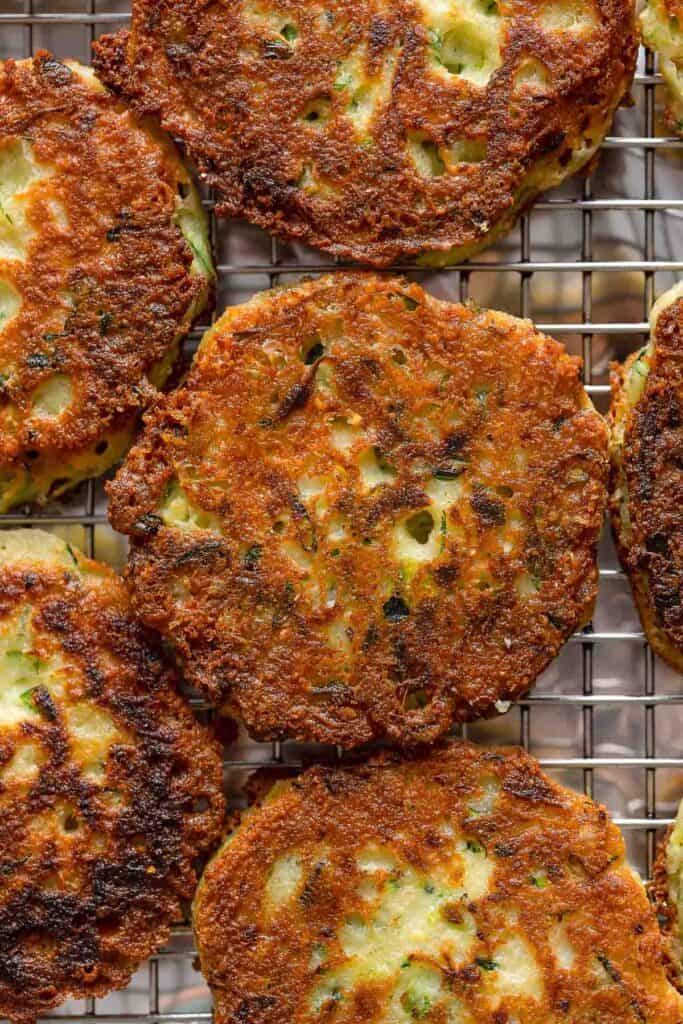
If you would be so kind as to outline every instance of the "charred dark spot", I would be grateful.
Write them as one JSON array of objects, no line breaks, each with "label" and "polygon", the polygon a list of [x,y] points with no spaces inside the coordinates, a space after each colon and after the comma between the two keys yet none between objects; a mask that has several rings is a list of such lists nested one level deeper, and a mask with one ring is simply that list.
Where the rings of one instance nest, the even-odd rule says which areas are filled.
[{"label": "charred dark spot", "polygon": [[188,74],[191,70],[191,63],[193,55],[193,51],[191,47],[185,43],[168,43],[164,49],[165,53],[169,60],[174,66],[176,72],[182,77]]},{"label": "charred dark spot", "polygon": [[316,525],[311,518],[305,505],[297,495],[290,495],[290,504],[296,518],[297,537],[305,551],[312,552],[317,551],[318,546]]},{"label": "charred dark spot", "polygon": [[379,641],[379,631],[377,627],[373,622],[368,627],[362,645],[364,650],[367,650],[374,646]]},{"label": "charred dark spot", "polygon": [[649,553],[660,555],[666,557],[670,557],[669,539],[664,533],[658,532],[648,537],[646,541],[646,548]]},{"label": "charred dark spot", "polygon": [[[313,375],[311,374],[304,381],[297,383],[290,388],[275,413],[274,418],[274,422],[280,422],[289,416],[292,412],[305,406],[311,396],[313,384]],[[317,367],[318,363],[314,363],[313,370]]]},{"label": "charred dark spot", "polygon": [[3,876],[11,875],[24,865],[28,860],[28,856],[20,859],[4,860],[0,862],[0,875]]},{"label": "charred dark spot", "polygon": [[35,353],[30,353],[26,359],[26,366],[32,369],[45,369],[51,366],[51,357],[45,353],[39,352]]},{"label": "charred dark spot", "polygon": [[369,30],[369,46],[372,52],[376,52],[387,48],[391,40],[391,27],[389,23],[380,17],[373,17]]},{"label": "charred dark spot", "polygon": [[660,621],[664,620],[672,609],[679,607],[681,603],[680,585],[676,574],[672,572],[650,578],[650,587],[655,608]]},{"label": "charred dark spot", "polygon": [[48,690],[44,686],[40,685],[33,689],[31,696],[32,702],[39,712],[46,718],[51,721],[56,721],[58,717],[57,708]]},{"label": "charred dark spot", "polygon": [[537,160],[561,147],[566,139],[566,133],[561,130],[551,130],[541,137],[537,142],[533,148],[532,160]]},{"label": "charred dark spot", "polygon": [[368,357],[362,357],[361,362],[362,366],[368,373],[372,377],[376,380],[380,379],[382,372],[379,362],[375,359]]},{"label": "charred dark spot", "polygon": [[132,529],[132,533],[142,536],[152,536],[157,533],[163,524],[163,520],[158,515],[151,513],[146,513],[134,522]]},{"label": "charred dark spot", "polygon": [[318,361],[324,354],[325,350],[322,342],[316,341],[307,352],[304,361],[305,365],[311,366]]},{"label": "charred dark spot", "polygon": [[258,927],[254,924],[246,924],[241,931],[243,941],[249,945],[253,945],[258,937],[259,933]]},{"label": "charred dark spot", "polygon": [[459,925],[463,923],[464,919],[464,915],[460,904],[456,903],[448,903],[443,906],[441,911],[443,918],[452,924]]},{"label": "charred dark spot", "polygon": [[399,596],[394,595],[385,602],[383,606],[383,613],[386,620],[390,622],[398,622],[405,618],[409,615],[409,608],[404,599]]},{"label": "charred dark spot", "polygon": [[107,333],[113,321],[113,315],[109,312],[102,312],[99,316],[98,322],[99,326],[99,332],[101,336],[106,336]]},{"label": "charred dark spot", "polygon": [[312,905],[316,898],[316,891],[318,887],[321,876],[325,866],[324,862],[317,862],[314,866],[313,870],[307,879],[303,889],[299,897],[299,903],[303,906],[307,907]]},{"label": "charred dark spot", "polygon": [[505,524],[506,512],[504,503],[495,498],[480,486],[476,485],[470,500],[471,507],[483,525],[487,527],[499,526]]},{"label": "charred dark spot", "polygon": [[51,84],[59,87],[63,87],[69,84],[72,79],[72,73],[68,66],[59,61],[53,57],[42,58],[39,64],[39,68],[44,77],[48,79]]},{"label": "charred dark spot", "polygon": [[439,585],[446,587],[451,586],[457,579],[459,575],[459,568],[457,564],[449,563],[437,566],[434,572],[434,576]]},{"label": "charred dark spot", "polygon": [[39,622],[44,625],[47,629],[60,633],[64,633],[71,629],[71,618],[72,608],[68,601],[61,599],[56,599],[44,604],[38,617]]},{"label": "charred dark spot", "polygon": [[641,428],[642,438],[637,450],[636,465],[636,491],[640,501],[651,501],[654,491],[654,478],[656,462],[656,440],[658,433],[658,409],[654,400],[646,406],[642,416]]},{"label": "charred dark spot", "polygon": [[256,1024],[257,1015],[270,1008],[277,1005],[277,998],[273,996],[260,995],[258,996],[251,996],[242,1000],[236,1012],[232,1015],[230,1024]]},{"label": "charred dark spot", "polygon": [[475,964],[471,964],[454,972],[454,977],[459,981],[465,984],[475,985],[480,982],[481,976],[479,969]]},{"label": "charred dark spot", "polygon": [[507,775],[503,782],[502,788],[520,799],[528,800],[533,803],[542,803],[560,807],[562,801],[549,781],[539,774],[531,774],[528,769],[514,767]]},{"label": "charred dark spot", "polygon": [[617,984],[621,984],[621,974],[604,953],[598,953],[597,958],[612,981]]},{"label": "charred dark spot", "polygon": [[499,843],[494,846],[494,851],[498,857],[506,858],[514,855],[516,851],[514,847],[511,844]]}]

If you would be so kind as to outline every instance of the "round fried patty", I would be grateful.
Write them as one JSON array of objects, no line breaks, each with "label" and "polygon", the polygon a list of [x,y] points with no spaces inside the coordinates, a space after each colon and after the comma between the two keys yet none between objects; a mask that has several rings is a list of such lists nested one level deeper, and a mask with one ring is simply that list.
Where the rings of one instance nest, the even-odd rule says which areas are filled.
[{"label": "round fried patty", "polygon": [[677,818],[658,846],[649,889],[656,908],[664,939],[666,958],[670,978],[679,990],[683,990],[683,803],[679,808]]},{"label": "round fried patty", "polygon": [[640,881],[624,860],[624,842],[602,807],[543,776],[536,762],[520,750],[496,751],[456,745],[423,759],[400,762],[386,757],[354,769],[316,767],[292,782],[277,785],[260,808],[252,810],[207,867],[193,904],[193,920],[202,969],[213,992],[216,1024],[323,1024],[570,1024],[681,1024],[683,1002],[666,978],[656,920]]},{"label": "round fried patty", "polygon": [[665,79],[669,104],[667,112],[669,122],[674,131],[683,134],[683,0],[648,0],[640,16],[644,43],[658,54],[659,62],[659,69]]},{"label": "round fried patty", "polygon": [[191,680],[213,703],[237,710],[257,738],[295,737],[353,745],[384,734],[403,742],[430,741],[456,721],[491,713],[496,703],[523,694],[576,627],[589,620],[596,589],[596,544],[606,497],[606,429],[580,385],[578,361],[528,323],[500,313],[438,302],[415,284],[371,275],[331,275],[292,289],[264,293],[245,305],[230,309],[206,335],[184,387],[159,401],[146,418],[146,429],[110,488],[112,524],[132,538],[128,575],[139,615],[172,643]]},{"label": "round fried patty", "polygon": [[153,385],[161,386],[174,365],[180,341],[207,302],[213,278],[206,220],[197,193],[172,144],[153,125],[140,122],[96,80],[91,70],[71,62],[63,63],[43,52],[32,60],[0,62],[0,513],[17,504],[53,497],[118,462],[129,443],[136,418]]},{"label": "round fried patty", "polygon": [[420,253],[435,263],[465,259],[510,228],[519,213],[540,194],[586,164],[593,157],[632,78],[637,47],[633,0],[332,0],[322,5],[303,0],[229,0],[220,4],[183,0],[134,0],[131,30],[101,39],[95,46],[95,65],[103,79],[142,112],[158,114],[164,127],[182,139],[206,181],[219,190],[218,214],[242,216],[278,234],[315,245],[336,255],[381,265]]},{"label": "round fried patty", "polygon": [[648,345],[630,357],[623,367],[614,368],[612,409],[610,413],[612,477],[610,502],[614,535],[623,568],[629,577],[646,635],[654,650],[677,669],[683,672],[683,283],[662,296],[651,312],[651,337]]},{"label": "round fried patty", "polygon": [[181,917],[181,901],[192,897],[196,881],[194,859],[210,850],[220,836],[223,814],[220,752],[175,691],[172,677],[133,619],[125,587],[111,569],[90,560],[51,534],[29,530],[0,532],[0,1016],[28,1022],[68,997],[100,996],[126,984],[137,966],[167,940],[170,924]]}]

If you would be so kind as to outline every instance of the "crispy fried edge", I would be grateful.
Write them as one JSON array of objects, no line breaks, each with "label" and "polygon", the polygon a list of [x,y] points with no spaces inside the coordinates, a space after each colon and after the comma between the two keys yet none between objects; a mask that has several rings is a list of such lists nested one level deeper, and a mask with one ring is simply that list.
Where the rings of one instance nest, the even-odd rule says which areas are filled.
[{"label": "crispy fried edge", "polygon": [[[109,964],[109,979],[90,982],[75,979],[71,985],[30,1006],[23,1001],[15,1007],[9,1002],[2,1007],[11,1024],[33,1024],[38,1016],[60,1005],[69,998],[103,997],[128,985],[134,972],[166,943],[171,933],[172,918],[160,923],[157,931],[148,935],[148,951],[142,959],[133,956],[124,964]],[[192,859],[202,859],[208,854],[214,854],[226,821],[226,802],[222,787],[222,761],[220,744],[212,731],[199,723],[174,684],[175,674],[164,659],[165,698],[185,720],[197,739],[201,738],[207,757],[214,760],[217,806],[215,812],[208,817],[201,846],[196,843],[194,851],[188,849],[193,840],[189,835],[184,838],[184,856],[195,879],[195,890],[199,881],[196,868],[191,863]],[[70,548],[79,567],[94,564],[100,570],[105,569],[107,577],[125,597],[126,603],[130,609],[130,598],[122,579],[111,567],[87,557],[79,549],[67,544],[55,535],[42,530],[26,530],[17,529],[7,532],[16,534],[29,533],[46,547],[50,547],[55,556]],[[181,908],[181,893],[174,895],[176,914]],[[25,554],[26,565],[35,567],[31,554]],[[9,563],[5,558],[0,563],[0,574]],[[38,565],[44,567],[45,561],[52,567],[52,560],[39,560]],[[119,938],[125,948],[126,934],[124,930]],[[147,637],[143,635],[142,644],[149,642]]]},{"label": "crispy fried edge", "polygon": [[670,896],[667,862],[667,850],[675,827],[671,824],[658,844],[651,878],[647,886],[647,890],[655,909],[659,921],[662,937],[664,962],[667,976],[674,987],[683,995],[683,965],[682,961],[683,949],[679,933],[678,909]]},{"label": "crispy fried edge", "polygon": [[[630,506],[630,497],[626,478],[625,465],[626,450],[625,438],[630,422],[632,409],[627,394],[628,373],[640,357],[641,350],[637,350],[622,364],[611,364],[611,384],[612,396],[608,419],[610,434],[610,482],[609,507],[612,531],[618,556],[622,567],[629,579],[645,635],[651,647],[661,658],[679,672],[683,674],[683,652],[674,645],[657,622],[656,613],[651,597],[647,574],[632,567],[631,560],[632,545],[628,537],[628,529],[624,521],[621,495],[626,494],[625,502],[628,510]],[[656,329],[659,316],[674,303],[683,299],[683,281],[662,295],[652,308],[650,318],[650,335],[645,354],[651,358],[656,352]],[[647,379],[637,402],[645,400],[648,383]]]},{"label": "crispy fried edge", "polygon": [[[245,199],[236,207],[236,197],[225,190],[225,198],[216,205],[217,215],[241,216],[284,240],[304,242],[336,257],[365,262],[377,268],[388,267],[398,260],[414,257],[420,265],[437,267],[450,265],[471,258],[509,232],[526,210],[530,209],[540,196],[587,167],[589,172],[620,105],[627,104],[632,80],[636,67],[639,37],[635,0],[626,0],[629,25],[619,24],[619,30],[624,37],[623,56],[624,74],[613,96],[598,107],[585,131],[577,131],[569,148],[571,159],[563,166],[561,154],[548,164],[541,182],[522,180],[510,207],[484,236],[473,242],[459,245],[444,240],[435,247],[424,240],[415,242],[402,240],[374,242],[367,246],[337,240],[311,227],[312,218],[308,217],[307,230],[290,230],[279,206],[274,215]],[[93,45],[93,62],[102,78],[115,92],[126,95],[146,113],[155,112],[164,122],[164,115],[144,98],[144,88],[130,89],[133,74],[128,69],[127,51],[133,46],[134,32],[133,28],[100,37]],[[220,193],[219,175],[211,171],[211,160],[200,153],[198,147],[188,142],[188,149],[199,167],[200,174]],[[594,145],[580,154],[581,142],[587,133],[598,138]]]},{"label": "crispy fried edge", "polygon": [[[201,279],[202,285],[177,327],[177,331],[163,358],[150,367],[150,372],[164,366],[164,380],[159,383],[158,390],[172,385],[182,369],[185,358],[182,349],[183,344],[199,317],[214,305],[216,275],[208,220],[201,204],[201,197],[176,145],[168,134],[149,118],[139,116],[95,75],[92,68],[72,59],[56,61],[69,69],[78,79],[78,86],[97,95],[105,95],[114,109],[129,110],[139,129],[162,151],[177,170],[177,179],[188,178],[190,193],[183,201],[183,210],[195,206],[194,215],[200,215],[210,259],[208,268],[203,257],[198,256],[180,222],[180,208],[176,210],[177,226],[192,256],[192,267],[196,263],[200,271],[188,270],[188,276]],[[135,439],[138,416],[119,423],[100,437],[110,443],[104,455],[93,454],[88,445],[63,451],[79,462],[84,459],[91,464],[71,475],[67,483],[55,489],[53,485],[59,476],[59,472],[48,472],[50,461],[42,456],[33,466],[41,466],[40,479],[46,481],[42,487],[30,486],[34,475],[28,466],[22,466],[17,459],[7,467],[12,476],[0,491],[0,514],[9,512],[14,507],[27,503],[41,506],[72,491],[85,481],[99,477],[121,461]],[[48,50],[40,49],[33,56],[22,59],[8,58],[0,61],[0,72],[6,63],[11,62],[18,67],[31,67],[34,74],[36,62],[43,60],[56,60]],[[151,385],[141,378],[138,384],[144,407],[149,404]]]},{"label": "crispy fried edge", "polygon": [[[550,790],[556,796],[565,795],[574,802],[581,800],[581,794],[547,775],[536,758],[519,746],[480,746],[467,740],[457,740],[454,744],[443,741],[426,752],[400,753],[394,750],[384,751],[359,764],[319,763],[303,769],[292,778],[279,778],[269,787],[266,772],[255,772],[253,786],[248,790],[250,798],[247,808],[232,817],[223,842],[205,867],[193,900],[191,921],[201,969],[214,997],[214,1012],[218,1024],[229,1024],[220,1004],[221,992],[220,984],[212,984],[213,970],[208,961],[215,958],[217,949],[213,936],[203,941],[201,918],[209,907],[207,891],[220,883],[223,871],[222,858],[229,844],[256,821],[259,812],[264,806],[287,794],[295,787],[300,791],[299,801],[304,801],[311,785],[327,776],[339,778],[350,775],[368,776],[376,768],[398,771],[405,767],[426,762],[437,765],[444,763],[444,773],[453,772],[459,756],[474,757],[481,765],[489,757],[497,759],[502,757],[518,767],[520,779],[524,778],[524,796],[532,802],[545,803]],[[602,804],[590,800],[605,821],[605,827],[624,852],[623,836]],[[683,993],[683,988],[669,972],[670,964],[667,949],[661,951],[662,964],[674,988]],[[253,840],[248,835],[244,840],[248,848]],[[224,956],[224,951],[218,950],[218,956]],[[238,1024],[231,1016],[230,1024]],[[516,796],[515,789],[509,790]]]},{"label": "crispy fried edge", "polygon": [[[319,287],[325,287],[333,283],[335,287],[356,282],[364,286],[369,282],[380,281],[395,289],[410,288],[413,295],[418,291],[429,302],[437,306],[456,307],[462,304],[446,302],[435,297],[418,285],[396,275],[378,274],[372,271],[351,271],[312,278],[305,276],[299,280],[258,293],[242,304],[228,308],[203,336],[193,367],[198,368],[204,350],[209,347],[215,337],[233,331],[233,321],[238,320],[245,310],[266,306],[273,298],[287,302],[291,292],[297,292],[291,301],[299,301],[300,296],[307,297]],[[337,728],[333,735],[329,730],[326,739],[319,733],[301,730],[294,734],[265,730],[259,731],[257,723],[249,718],[249,732],[255,738],[265,741],[292,738],[304,741],[339,743],[350,749],[386,735],[403,748],[419,748],[433,742],[451,727],[437,724],[429,727],[419,724],[409,727],[404,720],[401,735],[373,728],[365,712],[360,719],[348,725],[344,737]],[[136,528],[139,514],[129,496],[140,492],[139,479],[126,459],[113,482],[107,484],[107,492],[110,498],[109,517],[114,528],[131,536],[144,551],[144,539],[150,531]],[[539,675],[559,653],[573,631],[588,623],[592,618],[598,591],[597,561],[594,557],[593,573],[584,580],[585,599],[580,617],[557,643],[556,648],[528,685],[512,685],[495,699],[502,701],[518,699],[531,689]],[[539,346],[549,343],[561,350],[558,357],[574,362],[578,378],[580,361],[569,355],[561,344],[535,328],[531,321],[495,310],[483,310],[489,315],[491,323],[499,330],[522,325]],[[598,414],[583,386],[580,393],[580,408],[593,414],[596,439],[599,432],[602,443],[600,447],[607,476],[608,469],[607,448],[608,436],[603,417]],[[493,701],[484,713],[468,702],[462,714],[450,714],[450,723],[494,717],[498,713]],[[229,696],[218,705],[244,721],[245,715]],[[145,445],[146,433],[144,429],[133,451],[142,450]],[[125,577],[130,581],[132,577],[130,558]],[[598,540],[597,535],[591,549],[595,552]],[[135,584],[131,582],[134,602],[135,598]],[[606,487],[602,498],[606,504],[607,494]],[[131,552],[134,557],[137,550],[132,546]],[[156,533],[156,523],[150,529]],[[141,492],[144,499],[145,486]]]}]

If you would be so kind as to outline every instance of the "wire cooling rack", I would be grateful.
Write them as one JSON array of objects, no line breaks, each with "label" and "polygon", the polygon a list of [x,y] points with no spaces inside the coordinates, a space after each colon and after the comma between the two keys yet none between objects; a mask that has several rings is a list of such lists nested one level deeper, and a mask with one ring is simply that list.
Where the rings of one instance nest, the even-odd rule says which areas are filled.
[{"label": "wire cooling rack", "polygon": [[[589,179],[574,179],[539,203],[510,237],[468,265],[428,274],[415,268],[400,268],[443,299],[472,299],[531,319],[583,357],[585,386],[601,412],[608,408],[610,359],[622,359],[647,337],[647,318],[652,299],[683,274],[683,142],[668,136],[661,120],[662,90],[653,55],[642,52],[631,107],[622,109],[602,150],[600,164]],[[462,734],[483,742],[522,743],[558,781],[603,801],[624,831],[631,863],[645,876],[650,871],[657,837],[671,819],[683,790],[682,678],[656,659],[645,642],[629,590],[606,529],[600,548],[600,591],[593,623],[570,641],[530,694],[498,719],[461,728]],[[53,1018],[116,1024],[210,1021],[211,1006],[207,988],[193,967],[194,951],[188,925],[175,929],[169,945],[137,973],[127,989],[101,1000],[69,1001]],[[128,0],[0,0],[0,58],[27,56],[41,48],[88,62],[92,39],[128,21]],[[281,244],[243,223],[218,223],[210,217],[219,275],[217,313],[289,275],[334,270],[336,263],[303,246]],[[89,554],[120,567],[125,559],[125,542],[108,527],[102,482],[89,482],[64,502],[32,514],[28,511],[0,517],[0,526],[39,525],[79,544]],[[316,751],[296,744],[256,744],[241,733],[227,751],[225,778],[228,796],[238,804],[247,776],[256,766],[295,767]]]}]

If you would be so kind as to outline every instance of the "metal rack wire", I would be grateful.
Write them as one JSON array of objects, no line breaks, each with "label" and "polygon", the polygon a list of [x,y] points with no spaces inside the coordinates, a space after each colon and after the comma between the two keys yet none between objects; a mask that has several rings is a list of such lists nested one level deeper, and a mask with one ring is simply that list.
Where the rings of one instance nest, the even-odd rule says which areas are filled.
[{"label": "metal rack wire", "polygon": [[[668,137],[660,126],[660,81],[652,54],[643,53],[634,85],[634,106],[618,114],[613,134],[604,143],[600,166],[590,179],[576,179],[538,204],[513,236],[469,264],[433,274],[405,265],[400,269],[443,297],[476,300],[533,319],[542,329],[560,337],[584,362],[585,386],[602,412],[608,403],[608,358],[622,359],[646,337],[648,312],[654,296],[683,273],[683,199],[679,197],[683,172],[677,162],[683,141]],[[600,556],[601,591],[593,623],[573,639],[530,694],[499,719],[462,728],[461,733],[486,742],[518,742],[535,754],[551,775],[605,802],[625,834],[631,862],[645,875],[650,871],[658,832],[669,823],[683,789],[683,749],[677,728],[683,697],[681,678],[655,659],[643,638],[627,583],[619,569],[609,537],[604,536]],[[138,972],[128,989],[101,1000],[70,1002],[54,1016],[99,1024],[201,1022],[211,1020],[209,993],[192,967],[194,953],[190,928],[176,928],[169,945]],[[93,37],[121,26],[128,20],[128,0],[0,0],[0,58],[26,56],[45,46],[60,56],[87,60]],[[210,217],[219,272],[218,311],[287,275],[334,270],[335,263],[303,247],[283,245],[242,224],[218,223]],[[0,526],[37,525],[68,535],[91,555],[120,566],[125,558],[124,542],[108,528],[102,482],[90,482],[63,503],[33,514],[28,511],[0,517]],[[296,767],[315,752],[296,744],[255,744],[241,733],[227,753],[226,786],[231,799],[239,801],[245,778],[256,766]],[[205,195],[205,204],[212,211],[212,196]]]}]

